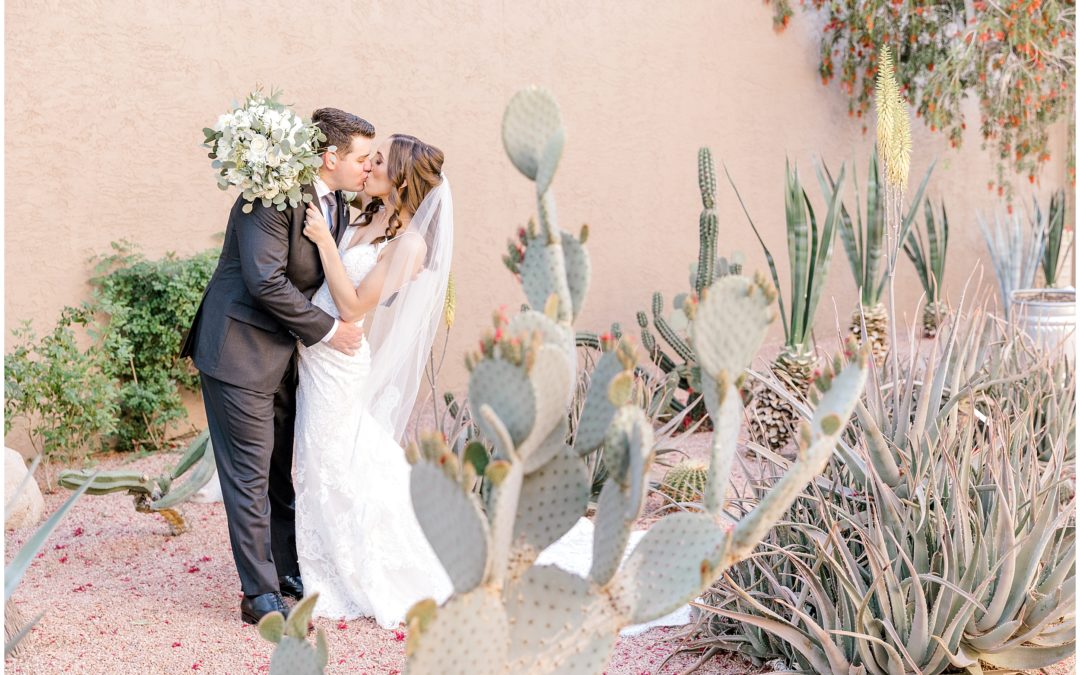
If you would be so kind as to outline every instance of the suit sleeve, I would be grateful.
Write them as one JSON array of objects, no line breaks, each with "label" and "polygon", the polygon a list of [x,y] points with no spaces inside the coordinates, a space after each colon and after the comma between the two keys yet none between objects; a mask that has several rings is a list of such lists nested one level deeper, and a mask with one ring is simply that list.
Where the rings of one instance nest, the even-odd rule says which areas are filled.
[{"label": "suit sleeve", "polygon": [[241,272],[244,283],[251,295],[260,302],[263,308],[297,336],[306,345],[310,346],[319,342],[334,326],[334,318],[314,305],[295,287],[285,274],[289,250],[289,221],[286,213],[272,208],[265,208],[256,202],[250,214],[238,213],[237,233]]}]

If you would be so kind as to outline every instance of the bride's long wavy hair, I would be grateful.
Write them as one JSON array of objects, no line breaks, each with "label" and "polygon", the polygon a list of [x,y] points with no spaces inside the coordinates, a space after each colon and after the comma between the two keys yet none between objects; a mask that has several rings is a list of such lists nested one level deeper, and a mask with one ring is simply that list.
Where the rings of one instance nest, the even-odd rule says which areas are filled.
[{"label": "bride's long wavy hair", "polygon": [[[394,134],[390,138],[391,143],[387,159],[387,173],[391,188],[385,199],[385,204],[391,213],[386,233],[374,239],[372,243],[379,243],[395,238],[403,226],[402,215],[406,214],[410,217],[415,214],[426,195],[442,181],[441,177],[444,154],[441,150],[410,135]],[[358,225],[367,225],[371,223],[375,215],[384,204],[383,199],[374,198],[366,207],[357,221]]]}]

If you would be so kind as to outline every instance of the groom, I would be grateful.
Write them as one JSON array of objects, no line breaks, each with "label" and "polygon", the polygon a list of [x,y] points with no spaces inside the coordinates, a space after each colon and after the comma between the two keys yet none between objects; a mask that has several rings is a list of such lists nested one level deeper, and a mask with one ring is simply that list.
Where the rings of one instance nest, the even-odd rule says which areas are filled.
[{"label": "groom", "polygon": [[[306,204],[280,211],[256,201],[250,214],[241,211],[246,202],[239,197],[230,212],[221,256],[181,350],[181,357],[190,356],[201,375],[202,391],[227,517],[231,545],[242,588],[241,619],[253,625],[270,611],[288,612],[281,595],[299,599],[303,594],[295,542],[294,490],[291,478],[297,373],[296,340],[310,346],[322,341],[348,355],[361,346],[362,330],[350,323],[338,321],[309,301],[324,279],[317,246],[303,236]],[[319,178],[304,190],[322,210],[337,240],[347,226],[348,208],[341,191],[360,192],[370,172],[374,127],[361,117],[333,108],[317,109],[311,118],[327,137]]]}]

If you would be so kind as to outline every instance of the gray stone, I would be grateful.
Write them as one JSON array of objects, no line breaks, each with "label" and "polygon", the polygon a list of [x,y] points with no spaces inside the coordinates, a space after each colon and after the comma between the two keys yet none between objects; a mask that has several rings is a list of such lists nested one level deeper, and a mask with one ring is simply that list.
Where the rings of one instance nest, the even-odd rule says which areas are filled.
[{"label": "gray stone", "polygon": [[5,479],[4,495],[5,505],[11,502],[11,507],[5,511],[5,530],[19,529],[36,525],[41,520],[43,513],[43,498],[36,480],[29,479],[16,499],[15,494],[27,473],[27,467],[21,455],[11,448],[5,448]]}]

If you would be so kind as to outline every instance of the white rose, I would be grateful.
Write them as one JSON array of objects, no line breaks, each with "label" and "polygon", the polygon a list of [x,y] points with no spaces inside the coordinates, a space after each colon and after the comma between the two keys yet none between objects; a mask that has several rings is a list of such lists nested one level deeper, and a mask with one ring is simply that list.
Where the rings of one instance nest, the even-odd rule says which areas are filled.
[{"label": "white rose", "polygon": [[269,149],[269,142],[263,135],[256,135],[249,141],[248,152],[249,161],[265,161],[267,152]]}]

